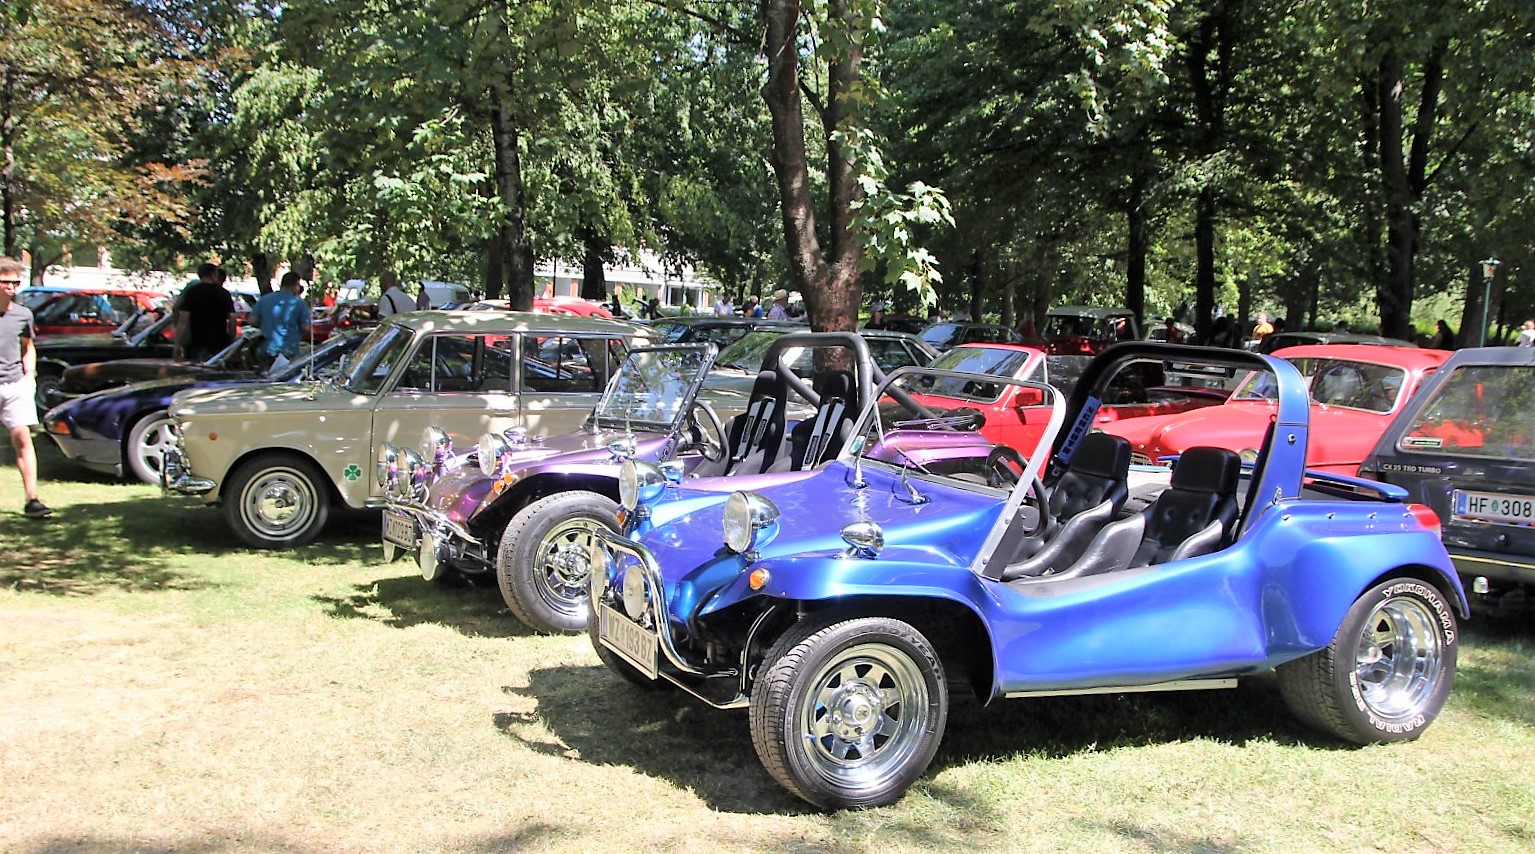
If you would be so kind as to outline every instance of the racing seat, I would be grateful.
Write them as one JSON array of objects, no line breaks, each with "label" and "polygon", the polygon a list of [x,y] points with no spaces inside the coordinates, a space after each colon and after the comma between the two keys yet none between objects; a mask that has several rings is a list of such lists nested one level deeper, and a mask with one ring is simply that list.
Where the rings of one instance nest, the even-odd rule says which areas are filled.
[{"label": "racing seat", "polygon": [[1034,543],[1036,551],[1030,556],[1028,543],[1020,543],[1022,560],[1012,562],[1001,568],[1000,579],[1004,581],[1046,574],[1072,565],[1093,538],[1118,512],[1128,497],[1127,478],[1132,449],[1127,439],[1103,433],[1089,433],[1073,454],[1068,469],[1049,494],[1046,528],[1042,538]]},{"label": "racing seat", "polygon": [[774,471],[798,471],[812,468],[839,454],[851,431],[853,419],[860,409],[854,399],[854,376],[848,371],[834,371],[825,375],[818,384],[820,402],[813,417],[800,421],[790,432],[787,454],[771,466]]},{"label": "racing seat", "polygon": [[703,461],[694,471],[697,476],[704,477],[738,474],[756,474],[768,471],[776,460],[784,443],[787,384],[773,371],[765,370],[759,372],[750,395],[746,411],[729,419],[725,425],[725,449],[719,461]]},{"label": "racing seat", "polygon": [[1074,564],[1050,578],[1070,578],[1182,560],[1217,551],[1228,543],[1238,515],[1236,493],[1241,467],[1239,456],[1230,450],[1210,447],[1195,447],[1184,452],[1175,463],[1170,484],[1144,512],[1105,525]]}]

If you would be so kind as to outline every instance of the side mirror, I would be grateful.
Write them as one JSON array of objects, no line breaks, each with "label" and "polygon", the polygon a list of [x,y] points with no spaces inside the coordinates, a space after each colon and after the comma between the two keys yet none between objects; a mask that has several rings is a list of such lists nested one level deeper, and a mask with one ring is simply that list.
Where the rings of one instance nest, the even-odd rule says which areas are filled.
[{"label": "side mirror", "polygon": [[1023,388],[1019,390],[1015,399],[1014,406],[1020,409],[1043,405],[1044,401],[1044,396],[1042,390],[1031,388]]}]

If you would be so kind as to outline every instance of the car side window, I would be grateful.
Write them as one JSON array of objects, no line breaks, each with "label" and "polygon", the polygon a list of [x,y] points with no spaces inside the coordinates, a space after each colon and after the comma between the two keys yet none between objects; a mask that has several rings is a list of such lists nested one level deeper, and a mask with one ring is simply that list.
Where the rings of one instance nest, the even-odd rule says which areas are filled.
[{"label": "car side window", "polygon": [[1535,410],[1535,367],[1524,365],[1467,365],[1458,368],[1442,382],[1431,399],[1403,429],[1397,440],[1397,448],[1402,451],[1424,453],[1441,453],[1529,462],[1535,461],[1535,431],[1529,413]]},{"label": "car side window", "polygon": [[511,358],[507,351],[492,345],[485,335],[444,334],[431,336],[423,340],[408,364],[399,384],[398,389],[437,393],[474,393],[507,392],[511,387],[510,370]]},{"label": "car side window", "polygon": [[545,393],[596,393],[604,388],[616,362],[610,353],[610,339],[528,335],[523,337],[522,370],[522,386],[524,390]]}]

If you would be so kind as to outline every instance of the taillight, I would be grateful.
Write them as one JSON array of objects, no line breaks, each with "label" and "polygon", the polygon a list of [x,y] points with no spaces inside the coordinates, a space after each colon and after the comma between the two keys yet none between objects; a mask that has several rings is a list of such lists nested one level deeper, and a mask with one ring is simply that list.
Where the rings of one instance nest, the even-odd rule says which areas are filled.
[{"label": "taillight", "polygon": [[1421,525],[1433,532],[1436,537],[1443,535],[1440,519],[1432,508],[1427,505],[1418,503],[1407,504],[1408,513],[1414,517]]}]

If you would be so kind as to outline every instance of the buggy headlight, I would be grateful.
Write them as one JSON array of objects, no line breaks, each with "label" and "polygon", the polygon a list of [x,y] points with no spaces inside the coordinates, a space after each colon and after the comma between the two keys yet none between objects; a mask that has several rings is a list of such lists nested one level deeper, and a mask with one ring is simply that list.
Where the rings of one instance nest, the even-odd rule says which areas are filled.
[{"label": "buggy headlight", "polygon": [[778,531],[780,512],[772,502],[758,494],[746,491],[737,491],[726,500],[723,519],[724,539],[726,547],[735,553],[746,554],[756,551],[770,543]]},{"label": "buggy headlight", "polygon": [[620,504],[626,510],[632,512],[642,505],[654,500],[660,495],[665,485],[665,477],[660,469],[647,462],[629,459],[625,461],[620,471],[619,484]]},{"label": "buggy headlight", "polygon": [[391,443],[386,442],[379,447],[376,460],[376,479],[378,486],[388,493],[392,481],[398,480],[399,466],[399,449]]},{"label": "buggy headlight", "polygon": [[451,439],[443,429],[434,425],[424,429],[422,435],[420,456],[434,467],[443,463],[452,453],[452,444]]},{"label": "buggy headlight", "polygon": [[502,436],[495,433],[486,433],[478,440],[476,453],[480,472],[487,477],[495,477],[502,473],[505,457],[512,450],[509,442]]},{"label": "buggy headlight", "polygon": [[1239,453],[1239,458],[1241,462],[1251,464],[1257,461],[1259,454],[1258,450],[1254,448],[1244,448]]}]

